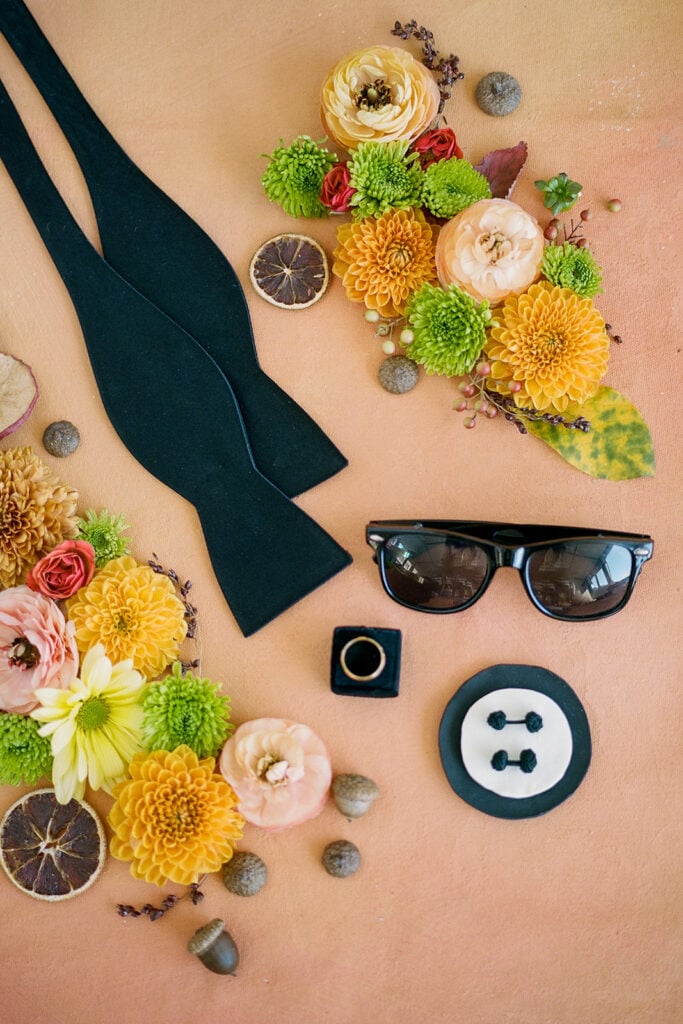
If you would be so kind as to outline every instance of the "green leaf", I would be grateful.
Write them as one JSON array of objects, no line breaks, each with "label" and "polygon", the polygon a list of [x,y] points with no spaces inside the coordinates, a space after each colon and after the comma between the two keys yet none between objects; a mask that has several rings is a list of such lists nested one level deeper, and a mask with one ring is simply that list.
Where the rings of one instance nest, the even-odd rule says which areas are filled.
[{"label": "green leaf", "polygon": [[653,445],[647,425],[634,405],[620,393],[608,387],[601,387],[592,399],[582,404],[571,404],[563,414],[566,419],[574,419],[580,416],[591,422],[591,430],[587,433],[549,424],[543,421],[525,422],[529,432],[544,441],[558,452],[569,463],[590,476],[612,480],[623,480],[655,475],[655,461]]}]

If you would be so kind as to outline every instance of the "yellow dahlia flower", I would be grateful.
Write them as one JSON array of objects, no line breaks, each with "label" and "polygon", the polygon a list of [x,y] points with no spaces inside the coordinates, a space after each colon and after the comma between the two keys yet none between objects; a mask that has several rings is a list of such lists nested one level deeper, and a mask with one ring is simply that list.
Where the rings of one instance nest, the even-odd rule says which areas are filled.
[{"label": "yellow dahlia flower", "polygon": [[52,472],[34,453],[30,447],[8,449],[0,453],[0,589],[11,588],[24,581],[26,573],[40,556],[52,550],[64,539],[77,536],[76,492],[60,482]]},{"label": "yellow dahlia flower", "polygon": [[201,875],[216,871],[232,857],[235,842],[242,837],[244,820],[237,810],[235,793],[222,776],[214,771],[214,758],[199,759],[189,747],[182,745],[173,752],[162,751],[136,755],[130,765],[130,778],[114,788],[115,803],[107,819],[114,831],[110,846],[112,856],[130,862],[133,877],[162,886],[168,881],[181,885],[189,885],[198,881]]},{"label": "yellow dahlia flower", "polygon": [[[542,281],[531,286],[525,294],[509,298],[497,315],[498,325],[492,329],[484,350],[491,367],[490,387],[502,394],[512,394],[517,407],[532,407],[540,411],[553,410],[562,413],[570,402],[583,403],[594,395],[607,366],[609,343],[604,321],[590,299],[581,297],[570,290]],[[517,382],[522,388],[511,393],[510,382]]]},{"label": "yellow dahlia flower", "polygon": [[535,219],[515,203],[504,199],[482,199],[463,210],[442,227],[436,249],[436,264],[440,283],[444,287],[454,283],[479,301],[486,299],[492,304],[499,303],[510,295],[520,294],[539,278],[544,254],[544,240],[542,230]]},{"label": "yellow dahlia flower", "polygon": [[82,653],[101,642],[107,655],[115,662],[130,658],[138,671],[149,678],[155,677],[177,658],[179,649],[187,631],[184,606],[175,593],[172,582],[165,576],[156,573],[148,566],[139,564],[129,555],[111,561],[97,573],[89,585],[83,588],[67,603],[68,617],[74,624],[77,644]]},{"label": "yellow dahlia flower", "polygon": [[86,780],[92,788],[111,792],[113,785],[125,777],[130,759],[142,748],[141,735],[142,710],[140,698],[145,681],[128,660],[114,664],[105,656],[103,645],[96,645],[84,656],[79,674],[66,689],[39,688],[34,692],[41,704],[31,712],[31,717],[43,723],[38,734],[50,738],[53,757],[52,780],[58,802],[66,805],[72,798],[83,799]]},{"label": "yellow dahlia flower", "polygon": [[337,246],[334,251],[333,272],[341,278],[348,298],[353,301],[364,302],[368,308],[377,310],[382,317],[393,317],[403,314],[409,296],[425,283],[435,282],[433,230],[419,210],[389,210],[377,218],[369,217],[360,222],[341,225],[337,230]]},{"label": "yellow dahlia flower", "polygon": [[329,136],[339,145],[352,150],[361,142],[402,140],[413,141],[425,130],[436,116],[440,100],[439,90],[430,72],[406,51],[397,47],[376,46],[353,54],[342,59],[327,76],[322,87],[321,101],[323,125]]}]

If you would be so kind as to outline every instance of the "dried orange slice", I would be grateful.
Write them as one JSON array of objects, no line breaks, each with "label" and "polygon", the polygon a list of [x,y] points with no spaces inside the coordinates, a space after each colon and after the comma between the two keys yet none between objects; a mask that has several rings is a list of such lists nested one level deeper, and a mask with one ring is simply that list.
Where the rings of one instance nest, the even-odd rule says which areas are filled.
[{"label": "dried orange slice", "polygon": [[90,887],[100,874],[106,854],[106,840],[101,823],[94,810],[87,803],[74,799],[64,805],[58,803],[53,789],[40,789],[24,795],[9,808],[0,824],[0,862],[12,882],[24,892],[35,898],[50,901],[64,900],[80,894]]},{"label": "dried orange slice", "polygon": [[329,282],[329,269],[326,254],[318,242],[308,236],[286,233],[274,237],[264,242],[254,255],[249,268],[250,278],[256,292],[267,301],[276,306],[287,309],[302,309],[312,305],[320,299],[326,290]]}]

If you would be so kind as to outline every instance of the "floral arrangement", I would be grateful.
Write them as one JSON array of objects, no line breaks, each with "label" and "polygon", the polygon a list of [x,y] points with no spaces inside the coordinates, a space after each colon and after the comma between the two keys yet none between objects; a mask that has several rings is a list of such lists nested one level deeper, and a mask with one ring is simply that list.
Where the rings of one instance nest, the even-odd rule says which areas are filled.
[{"label": "floral arrangement", "polygon": [[[331,758],[319,737],[304,724],[276,718],[256,719],[233,729],[230,700],[218,684],[199,675],[199,660],[183,661],[181,645],[197,636],[197,611],[187,598],[192,585],[153,558],[143,564],[130,554],[125,519],[106,510],[78,515],[78,493],[62,483],[28,446],[0,451],[0,569],[4,589],[0,590],[0,784],[32,785],[49,778],[60,806],[83,800],[87,788],[106,791],[114,799],[108,816],[111,855],[129,863],[132,876],[150,883],[186,885],[195,904],[203,897],[199,887],[206,874],[219,871],[230,861],[247,823],[273,833],[309,820],[321,811],[331,790]],[[161,907],[118,905],[123,917],[146,915],[156,921],[182,898],[169,894]]]},{"label": "floral arrangement", "polygon": [[[365,319],[374,325],[387,358],[380,381],[405,371],[406,360],[430,373],[457,379],[455,407],[469,430],[481,420],[500,418],[542,439],[573,465],[592,475],[616,480],[654,474],[653,444],[643,419],[628,399],[603,384],[612,345],[621,341],[593,303],[602,288],[602,273],[583,231],[594,214],[587,208],[567,224],[559,218],[577,202],[583,187],[563,173],[535,182],[552,217],[545,227],[509,197],[528,156],[525,142],[489,153],[476,165],[467,159],[443,113],[454,84],[463,77],[457,56],[440,57],[430,31],[414,22],[396,23],[391,33],[405,41],[414,36],[422,45],[422,62],[398,46],[372,46],[343,58],[323,79],[320,98],[322,124],[337,153],[305,134],[273,150],[261,182],[268,197],[293,217],[349,216],[337,229],[332,268],[350,301],[364,308]],[[409,384],[387,390],[410,390],[418,373],[404,374]],[[612,199],[607,206],[616,213],[622,203]],[[396,356],[396,337],[405,354]]]}]

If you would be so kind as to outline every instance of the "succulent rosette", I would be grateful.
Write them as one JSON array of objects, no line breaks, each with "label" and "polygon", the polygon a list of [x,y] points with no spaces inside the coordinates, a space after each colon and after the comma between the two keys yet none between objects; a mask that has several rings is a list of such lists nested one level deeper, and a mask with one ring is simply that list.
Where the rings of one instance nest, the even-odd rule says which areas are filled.
[{"label": "succulent rosette", "polygon": [[519,295],[539,278],[544,254],[543,232],[535,219],[518,205],[508,200],[495,198],[479,200],[454,217],[441,229],[436,249],[436,265],[440,283],[445,287],[454,283],[480,301],[486,299],[492,304],[500,303],[510,295]]},{"label": "succulent rosette", "polygon": [[321,93],[321,116],[326,132],[337,144],[349,150],[354,149],[360,142],[405,140],[412,142],[428,127],[437,114],[440,98],[439,90],[429,71],[406,51],[398,47],[376,46],[354,53],[340,60],[325,78]]},{"label": "succulent rosette", "polygon": [[332,776],[330,757],[322,741],[308,726],[291,721],[274,718],[261,718],[243,724],[225,744],[219,762],[220,770],[237,795],[239,811],[247,821],[269,831],[279,831],[310,820],[321,811],[327,798]]},{"label": "succulent rosette", "polygon": [[79,660],[73,624],[66,621],[58,605],[50,599],[24,585],[0,591],[0,711],[28,714],[37,704],[36,688],[48,686],[59,689],[67,688],[78,671]]}]

